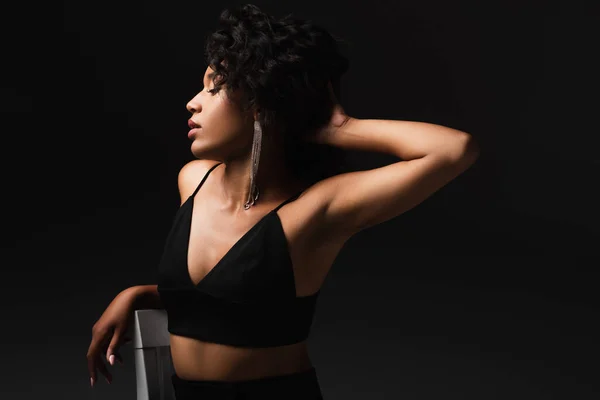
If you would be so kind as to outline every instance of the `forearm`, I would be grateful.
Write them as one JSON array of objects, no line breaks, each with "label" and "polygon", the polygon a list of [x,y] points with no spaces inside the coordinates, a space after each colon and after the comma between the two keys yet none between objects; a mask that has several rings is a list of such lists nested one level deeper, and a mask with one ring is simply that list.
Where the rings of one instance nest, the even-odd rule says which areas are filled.
[{"label": "forearm", "polygon": [[135,310],[142,309],[163,309],[164,307],[161,301],[159,294],[157,290],[157,285],[138,285],[126,289],[132,297]]},{"label": "forearm", "polygon": [[351,118],[333,133],[329,134],[327,138],[328,144],[348,149],[381,152],[391,154],[405,160],[420,158],[433,153],[443,154],[452,157],[461,157],[467,152],[474,150],[475,145],[470,135],[462,131],[439,125],[415,121]]}]

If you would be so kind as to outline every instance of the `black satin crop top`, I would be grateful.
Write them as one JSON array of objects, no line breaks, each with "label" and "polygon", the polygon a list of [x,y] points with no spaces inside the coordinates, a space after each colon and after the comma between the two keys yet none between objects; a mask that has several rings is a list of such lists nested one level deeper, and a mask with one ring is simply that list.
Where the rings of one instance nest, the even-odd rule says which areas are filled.
[{"label": "black satin crop top", "polygon": [[288,199],[266,215],[238,240],[219,262],[195,285],[189,275],[187,260],[194,197],[210,173],[219,163],[208,171],[194,192],[177,211],[163,251],[158,270],[158,291],[168,317],[168,331],[174,334],[198,339],[205,341],[243,347],[268,347],[292,344],[305,340],[309,335],[319,291],[309,296],[296,297],[295,281],[288,246],[277,210],[285,204],[298,197],[299,193]]}]

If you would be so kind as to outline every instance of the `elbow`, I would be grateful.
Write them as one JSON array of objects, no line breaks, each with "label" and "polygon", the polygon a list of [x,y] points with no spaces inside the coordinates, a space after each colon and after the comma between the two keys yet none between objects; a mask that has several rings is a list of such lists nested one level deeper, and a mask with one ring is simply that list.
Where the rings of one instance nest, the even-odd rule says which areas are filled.
[{"label": "elbow", "polygon": [[437,148],[429,153],[431,156],[442,159],[444,163],[454,166],[465,167],[467,168],[474,163],[478,159],[480,152],[480,148],[478,143],[473,136],[463,131],[458,131],[454,130],[452,136],[447,140],[437,144]]},{"label": "elbow", "polygon": [[471,135],[467,133],[466,142],[464,146],[463,145],[464,151],[464,155],[467,159],[473,163],[477,160],[480,154],[480,148],[478,143],[476,139]]},{"label": "elbow", "polygon": [[450,165],[457,167],[462,171],[468,169],[471,165],[475,163],[479,156],[480,150],[478,143],[470,134],[465,133],[455,140],[454,145],[446,147],[440,154],[446,161]]},{"label": "elbow", "polygon": [[458,149],[455,154],[455,161],[462,165],[468,167],[475,163],[478,158],[480,154],[480,148],[478,143],[472,135],[465,133],[459,141]]}]

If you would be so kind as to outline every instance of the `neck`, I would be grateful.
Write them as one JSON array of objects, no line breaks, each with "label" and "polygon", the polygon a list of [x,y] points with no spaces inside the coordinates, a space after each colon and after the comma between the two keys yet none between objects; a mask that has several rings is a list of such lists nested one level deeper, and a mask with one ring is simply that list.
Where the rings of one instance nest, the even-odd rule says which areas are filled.
[{"label": "neck", "polygon": [[284,158],[281,151],[274,151],[274,147],[263,141],[263,147],[260,154],[258,170],[255,179],[255,183],[259,190],[259,198],[249,210],[244,209],[250,194],[251,158],[251,152],[239,158],[224,161],[224,168],[220,177],[221,199],[221,210],[234,214],[248,212],[263,204],[280,201],[281,197],[289,193],[289,190],[299,188],[299,184],[286,167]]}]

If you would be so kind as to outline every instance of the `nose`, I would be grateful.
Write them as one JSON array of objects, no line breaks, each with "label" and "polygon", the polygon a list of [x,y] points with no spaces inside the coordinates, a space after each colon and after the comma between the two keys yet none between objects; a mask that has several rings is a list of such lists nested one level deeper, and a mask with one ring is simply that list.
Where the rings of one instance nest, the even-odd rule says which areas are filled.
[{"label": "nose", "polygon": [[190,113],[194,114],[199,112],[201,108],[200,102],[198,96],[196,96],[186,104],[186,108]]}]

